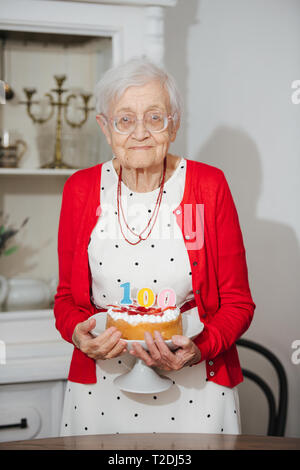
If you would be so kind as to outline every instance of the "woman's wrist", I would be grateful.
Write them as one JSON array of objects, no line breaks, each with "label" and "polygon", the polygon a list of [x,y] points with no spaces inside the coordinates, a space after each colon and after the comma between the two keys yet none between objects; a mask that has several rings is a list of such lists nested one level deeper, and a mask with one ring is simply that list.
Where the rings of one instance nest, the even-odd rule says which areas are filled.
[{"label": "woman's wrist", "polygon": [[201,352],[195,343],[194,342],[195,348],[195,354],[194,356],[186,365],[190,366],[198,364],[201,360],[202,359]]}]

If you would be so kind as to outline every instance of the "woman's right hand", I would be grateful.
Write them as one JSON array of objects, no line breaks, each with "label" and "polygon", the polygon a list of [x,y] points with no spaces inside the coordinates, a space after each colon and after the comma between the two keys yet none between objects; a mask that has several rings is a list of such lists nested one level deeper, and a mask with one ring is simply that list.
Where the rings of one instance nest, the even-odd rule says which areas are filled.
[{"label": "woman's right hand", "polygon": [[104,359],[110,359],[118,356],[127,351],[127,345],[126,341],[121,339],[121,332],[114,327],[111,327],[107,329],[101,334],[96,337],[92,336],[90,332],[96,326],[96,322],[95,318],[91,318],[83,322],[77,324],[74,330],[72,338],[73,344],[85,354],[89,357],[95,360]]}]

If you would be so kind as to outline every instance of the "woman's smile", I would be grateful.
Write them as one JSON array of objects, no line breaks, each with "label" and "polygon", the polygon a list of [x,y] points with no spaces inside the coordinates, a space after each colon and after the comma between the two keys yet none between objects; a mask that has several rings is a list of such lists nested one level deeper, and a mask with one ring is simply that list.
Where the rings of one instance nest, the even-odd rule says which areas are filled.
[{"label": "woman's smile", "polygon": [[131,150],[147,150],[152,148],[154,147],[149,145],[147,146],[132,146],[128,148]]}]

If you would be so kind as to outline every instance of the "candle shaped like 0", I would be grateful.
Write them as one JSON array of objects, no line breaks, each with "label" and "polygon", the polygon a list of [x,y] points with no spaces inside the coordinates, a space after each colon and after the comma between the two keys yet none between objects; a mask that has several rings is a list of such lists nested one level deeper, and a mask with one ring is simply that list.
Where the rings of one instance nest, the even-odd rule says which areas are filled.
[{"label": "candle shaped like 0", "polygon": [[176,295],[175,291],[171,288],[163,288],[165,289],[161,290],[158,296],[157,301],[158,305],[162,308],[173,306],[177,305],[176,304]]},{"label": "candle shaped like 0", "polygon": [[[163,308],[177,305],[176,304],[176,295],[175,291],[171,288],[167,287],[160,291],[157,297],[157,303],[159,307]],[[152,289],[147,287],[144,287],[138,291],[137,296],[137,301],[140,306],[147,307],[151,307],[155,302],[156,297]],[[130,282],[127,282],[120,285],[124,290],[124,294],[120,304],[125,305],[129,305],[133,303],[130,294]]]},{"label": "candle shaped like 0", "polygon": [[152,289],[146,287],[139,290],[137,296],[137,301],[140,306],[149,307],[153,306],[153,305],[155,302],[155,295]]}]

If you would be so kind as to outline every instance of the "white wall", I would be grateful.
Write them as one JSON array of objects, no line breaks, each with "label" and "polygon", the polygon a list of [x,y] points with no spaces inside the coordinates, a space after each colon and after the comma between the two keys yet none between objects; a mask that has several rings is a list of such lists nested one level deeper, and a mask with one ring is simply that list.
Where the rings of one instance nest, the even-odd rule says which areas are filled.
[{"label": "white wall", "polygon": [[[300,337],[299,281],[300,267],[299,247],[300,231],[299,205],[300,199],[299,177],[300,173],[300,105],[291,103],[292,81],[300,78],[300,1],[293,0],[179,0],[177,6],[166,10],[166,66],[177,79],[185,100],[186,111],[181,132],[172,150],[192,159],[205,162],[221,168],[227,177],[238,209],[247,252],[249,275],[254,300],[257,306],[254,320],[245,337],[264,345],[276,354],[285,367],[289,383],[289,406],[286,436],[300,436],[300,366],[292,363],[292,342]],[[245,381],[240,388],[244,433],[265,433],[267,416],[265,399],[255,385]],[[241,364],[255,370],[276,389],[276,376],[265,360],[259,360],[256,354],[240,350]]]}]

